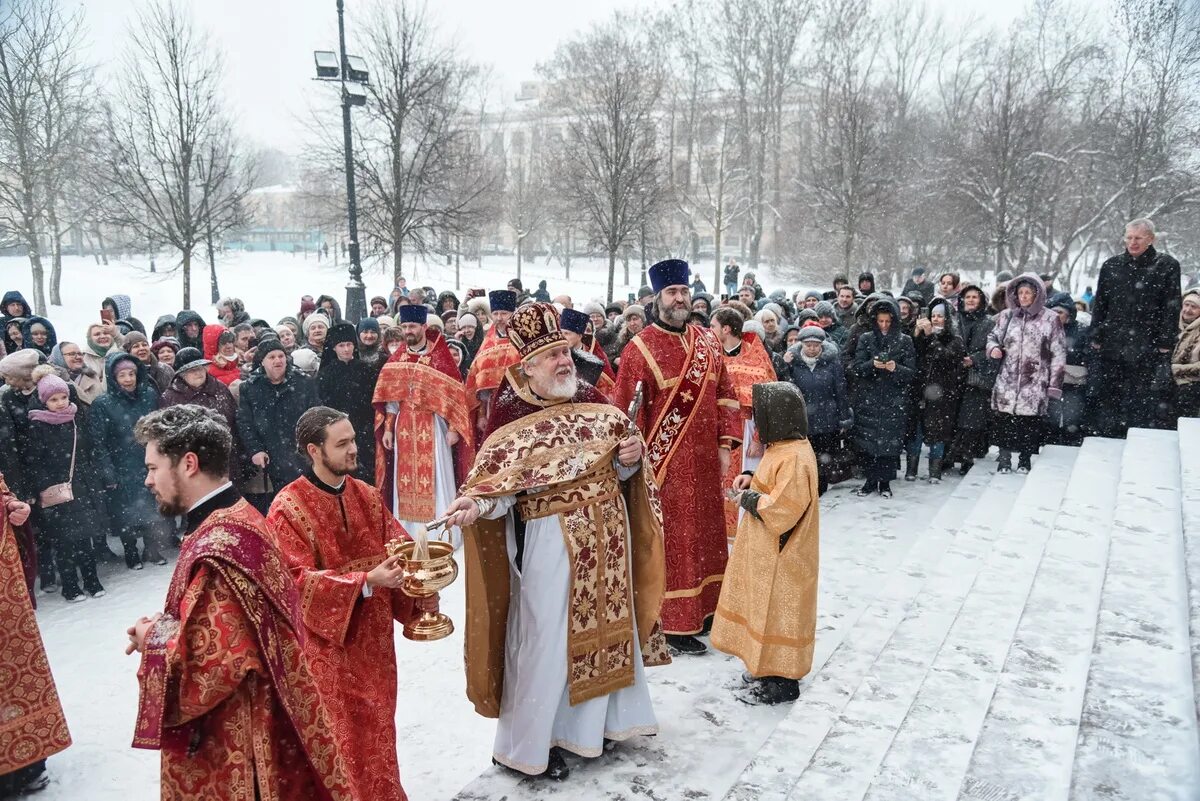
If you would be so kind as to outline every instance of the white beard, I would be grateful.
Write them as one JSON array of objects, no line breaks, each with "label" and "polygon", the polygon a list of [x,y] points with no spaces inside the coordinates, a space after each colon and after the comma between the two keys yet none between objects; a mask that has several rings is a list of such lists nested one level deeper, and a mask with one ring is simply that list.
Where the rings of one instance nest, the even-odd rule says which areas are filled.
[{"label": "white beard", "polygon": [[562,399],[570,399],[575,395],[578,389],[578,377],[573,373],[568,377],[556,380],[551,386],[549,398],[557,400]]}]

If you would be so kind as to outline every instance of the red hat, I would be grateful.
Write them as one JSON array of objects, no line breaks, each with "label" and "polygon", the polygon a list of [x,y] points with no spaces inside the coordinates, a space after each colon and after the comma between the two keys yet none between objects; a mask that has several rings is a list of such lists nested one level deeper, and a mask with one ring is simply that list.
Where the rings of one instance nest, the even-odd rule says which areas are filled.
[{"label": "red hat", "polygon": [[508,328],[509,339],[518,350],[523,361],[527,360],[546,350],[567,343],[560,330],[559,313],[553,305],[539,302],[526,304],[519,308],[513,315]]}]

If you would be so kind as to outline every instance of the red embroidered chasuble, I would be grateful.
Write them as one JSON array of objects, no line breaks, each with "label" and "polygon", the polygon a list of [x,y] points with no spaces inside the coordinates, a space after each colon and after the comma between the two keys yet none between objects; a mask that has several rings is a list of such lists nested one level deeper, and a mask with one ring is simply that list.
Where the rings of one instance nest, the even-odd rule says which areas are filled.
[{"label": "red embroidered chasuble", "polygon": [[[403,347],[391,355],[381,370],[374,393],[376,452],[375,481],[386,507],[403,520],[432,520],[435,516],[435,453],[433,439],[436,430],[432,415],[440,415],[461,438],[454,448],[456,480],[461,480],[469,469],[473,456],[473,430],[466,393],[458,368],[443,335],[434,329],[427,329],[427,346],[424,352],[415,355]],[[383,448],[383,433],[394,418],[394,450]],[[398,509],[393,509],[393,476],[401,483]],[[398,404],[398,413],[393,419],[385,412],[389,402]]]},{"label": "red embroidered chasuble", "polygon": [[702,630],[705,618],[714,613],[728,554],[718,453],[719,445],[737,446],[743,433],[738,401],[721,355],[721,348],[713,332],[690,324],[679,334],[652,324],[633,338],[623,350],[613,403],[626,410],[641,380],[644,399],[637,422],[647,441],[647,461],[653,468],[663,506],[667,588],[662,615],[663,627],[667,634],[693,634]]},{"label": "red embroidered chasuble", "polygon": [[613,370],[605,352],[593,335],[585,335],[584,344],[589,353],[601,360],[603,367],[603,372],[596,386],[606,398],[611,398],[616,386],[616,374]]},{"label": "red embroidered chasuble", "polygon": [[[723,359],[739,403],[742,421],[747,421],[753,418],[752,389],[754,384],[778,381],[770,356],[758,337],[752,333],[743,333],[742,344],[735,356],[723,352]],[[722,481],[722,487],[729,487],[742,470],[743,449],[751,443],[742,443],[732,452],[729,469]],[[732,542],[738,532],[738,505],[725,499],[724,506],[727,537]]]},{"label": "red embroidered chasuble", "polygon": [[0,641],[0,706],[0,775],[7,774],[44,759],[67,748],[72,742],[51,673],[26,584],[14,528],[9,520],[4,499],[11,494],[8,487],[0,474],[0,615],[4,633]]},{"label": "red embroidered chasuble", "polygon": [[331,716],[338,750],[346,765],[355,799],[402,801],[407,798],[400,784],[395,723],[397,683],[393,621],[407,622],[413,614],[413,600],[399,591],[375,587],[369,599],[362,596],[367,573],[386,558],[385,541],[409,537],[386,508],[375,488],[348,476],[340,494],[328,492],[302,477],[279,491],[266,519],[300,592],[300,618],[308,633],[303,645],[312,673]]},{"label": "red embroidered chasuble", "polygon": [[184,540],[168,592],[163,616],[149,629],[138,675],[140,695],[134,747],[161,750],[161,798],[165,801],[305,801],[312,799],[352,800],[345,766],[336,748],[329,714],[321,700],[300,643],[298,600],[293,581],[261,515],[242,499],[232,506],[213,512]]}]

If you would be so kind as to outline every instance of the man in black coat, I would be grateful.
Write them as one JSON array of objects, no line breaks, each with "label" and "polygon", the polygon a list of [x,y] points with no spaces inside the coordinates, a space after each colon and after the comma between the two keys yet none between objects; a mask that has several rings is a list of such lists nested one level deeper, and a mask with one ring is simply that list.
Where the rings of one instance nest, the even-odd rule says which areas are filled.
[{"label": "man in black coat", "polygon": [[1167,407],[1171,383],[1170,358],[1177,334],[1180,297],[1180,266],[1177,260],[1154,249],[1155,229],[1150,219],[1135,219],[1125,226],[1125,252],[1107,260],[1101,268],[1092,311],[1091,346],[1097,353],[1098,380],[1091,382],[1093,426],[1101,436],[1124,437],[1129,427],[1162,427],[1169,416]]},{"label": "man in black coat", "polygon": [[319,404],[315,383],[292,367],[279,339],[267,339],[256,350],[254,373],[241,385],[237,418],[239,433],[252,462],[266,471],[271,483],[270,490],[261,496],[246,496],[261,511],[268,509],[277,491],[302,475],[307,466],[295,447],[295,426],[300,416],[308,409]]}]

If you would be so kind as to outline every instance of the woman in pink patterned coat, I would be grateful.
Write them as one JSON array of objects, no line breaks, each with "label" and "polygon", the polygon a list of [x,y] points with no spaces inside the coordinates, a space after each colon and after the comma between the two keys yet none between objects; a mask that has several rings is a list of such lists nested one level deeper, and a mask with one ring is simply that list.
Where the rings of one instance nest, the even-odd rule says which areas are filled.
[{"label": "woman in pink patterned coat", "polygon": [[993,440],[1000,448],[998,472],[1011,472],[1012,451],[1019,453],[1018,472],[1027,473],[1031,466],[1031,455],[1040,448],[1050,398],[1060,398],[1066,362],[1066,351],[1064,333],[1057,314],[1045,308],[1046,294],[1043,283],[1037,274],[1028,271],[1010,281],[1005,292],[1007,308],[998,314],[988,340],[988,357],[1001,361],[991,400],[995,415]]}]

